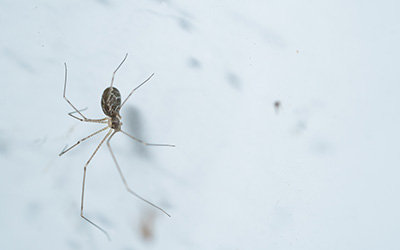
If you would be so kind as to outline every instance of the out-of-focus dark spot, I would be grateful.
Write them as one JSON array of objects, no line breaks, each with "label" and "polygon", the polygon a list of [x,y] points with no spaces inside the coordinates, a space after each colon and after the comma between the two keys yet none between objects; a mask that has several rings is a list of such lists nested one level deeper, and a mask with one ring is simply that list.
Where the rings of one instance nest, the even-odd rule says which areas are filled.
[{"label": "out-of-focus dark spot", "polygon": [[164,4],[168,5],[171,9],[175,9],[175,14],[165,14],[160,12],[149,10],[145,10],[148,12],[155,15],[165,21],[169,19],[176,23],[180,28],[187,32],[189,32],[193,31],[194,27],[190,21],[189,21],[191,17],[190,16],[187,12],[180,10],[171,4],[169,4],[169,1],[156,0],[152,0],[159,3],[160,4]]},{"label": "out-of-focus dark spot", "polygon": [[71,240],[67,241],[67,246],[71,249],[77,250],[78,249],[82,249],[82,248],[78,242],[76,241]]},{"label": "out-of-focus dark spot", "polygon": [[0,154],[6,154],[8,151],[8,145],[6,139],[2,136],[0,134]]},{"label": "out-of-focus dark spot", "polygon": [[31,202],[30,201],[26,207],[26,216],[27,220],[34,220],[38,218],[40,216],[41,208],[40,204],[36,202],[32,201]]},{"label": "out-of-focus dark spot", "polygon": [[281,106],[281,102],[277,100],[277,101],[274,102],[274,105],[275,113],[278,114],[280,110]]},{"label": "out-of-focus dark spot", "polygon": [[[146,140],[143,135],[144,135],[144,128],[140,112],[139,110],[131,106],[126,106],[128,107],[124,107],[124,116],[123,116],[125,121],[124,123],[126,131],[137,138],[146,141]],[[132,145],[139,156],[149,159],[150,158],[150,154],[148,148],[142,144],[136,141],[132,140]]]},{"label": "out-of-focus dark spot", "polygon": [[303,133],[307,128],[306,121],[302,120],[298,120],[295,125],[293,129],[293,133],[296,135],[299,135]]},{"label": "out-of-focus dark spot", "polygon": [[154,231],[156,215],[152,212],[146,212],[142,217],[139,225],[140,229],[140,234],[143,240],[145,241],[149,241],[153,240],[154,236]]},{"label": "out-of-focus dark spot", "polygon": [[46,136],[42,138],[38,138],[33,141],[33,144],[35,144],[35,146],[41,146],[45,144],[47,140],[47,136]]},{"label": "out-of-focus dark spot", "polygon": [[98,3],[109,6],[110,4],[110,2],[106,0],[97,0]]},{"label": "out-of-focus dark spot", "polygon": [[241,89],[241,81],[239,77],[235,74],[231,72],[228,72],[226,75],[227,80],[232,87],[237,89]]},{"label": "out-of-focus dark spot", "polygon": [[200,61],[193,57],[190,57],[188,60],[188,65],[193,68],[201,68],[201,64]]},{"label": "out-of-focus dark spot", "polygon": [[331,149],[331,147],[327,142],[320,140],[313,142],[311,146],[311,149],[315,152],[319,154],[324,154],[328,153]]},{"label": "out-of-focus dark spot", "polygon": [[177,20],[179,24],[179,25],[183,30],[188,31],[188,32],[192,30],[192,26],[190,22],[187,19],[183,18],[178,18]]},{"label": "out-of-focus dark spot", "polygon": [[287,46],[285,41],[284,41],[283,37],[280,33],[266,27],[259,22],[254,21],[248,18],[237,12],[238,13],[232,13],[234,19],[238,25],[245,26],[247,30],[255,30],[263,39],[263,41],[270,45],[277,46],[282,48]]},{"label": "out-of-focus dark spot", "polygon": [[151,0],[160,4],[164,3],[168,3],[170,1],[168,0]]},{"label": "out-of-focus dark spot", "polygon": [[4,54],[8,57],[9,61],[14,62],[21,68],[28,72],[32,73],[35,71],[31,64],[30,64],[26,61],[25,57],[19,55],[13,51],[8,49],[6,49],[5,51],[4,49]]}]

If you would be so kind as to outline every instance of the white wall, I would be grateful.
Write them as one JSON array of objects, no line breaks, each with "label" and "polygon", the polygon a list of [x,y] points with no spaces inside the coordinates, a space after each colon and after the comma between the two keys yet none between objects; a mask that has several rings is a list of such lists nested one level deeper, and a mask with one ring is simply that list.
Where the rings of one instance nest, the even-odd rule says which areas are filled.
[{"label": "white wall", "polygon": [[[198,1],[169,0],[165,1],[110,1],[9,1],[0,2],[0,115],[0,249],[217,249],[399,249],[400,212],[399,191],[399,92],[400,20],[396,1]],[[129,183],[135,191],[168,211],[173,217],[168,217],[126,192],[106,146],[102,147],[88,167],[85,197],[85,214],[111,234],[111,242],[98,230],[80,217],[80,204],[83,167],[101,139],[99,135],[59,158],[62,149],[98,129],[101,125],[81,123],[66,115],[73,109],[63,100],[64,62],[68,65],[68,98],[90,118],[103,118],[99,100],[103,90],[109,86],[112,74],[126,53],[130,55],[115,77],[115,85],[124,97],[154,71],[155,76],[135,93],[122,109],[123,129],[148,142],[176,144],[176,148],[146,147],[118,133],[112,140],[113,149]],[[143,225],[150,226],[150,237],[143,237]],[[275,100],[282,104],[277,112],[274,108]]]}]

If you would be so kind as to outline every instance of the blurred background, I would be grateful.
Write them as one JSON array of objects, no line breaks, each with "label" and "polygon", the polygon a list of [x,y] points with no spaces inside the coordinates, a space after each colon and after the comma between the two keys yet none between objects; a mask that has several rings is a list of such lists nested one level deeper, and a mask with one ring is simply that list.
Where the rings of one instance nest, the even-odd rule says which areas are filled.
[{"label": "blurred background", "polygon": [[[20,1],[2,0],[0,4],[0,114],[0,249],[207,249],[214,250],[263,249],[400,249],[399,148],[400,38],[399,5],[397,1],[221,1],[145,0],[123,1],[102,0],[80,1]],[[105,134],[97,135],[61,157],[57,155],[66,147],[99,129],[103,125],[80,122],[66,115],[73,109],[63,100],[64,62],[68,65],[67,98],[89,118],[104,118],[99,101],[103,90],[109,86],[112,74],[127,52],[129,57],[117,73],[114,84],[125,98],[131,90],[153,73],[155,77],[134,93],[122,110],[123,129],[146,142],[175,144],[176,148],[143,146],[120,133],[113,137],[111,145],[128,182],[133,190],[170,213],[171,219],[126,191],[106,145],[100,149],[88,167],[85,195],[85,215],[108,232],[113,241],[80,217],[80,207],[83,167]]]}]

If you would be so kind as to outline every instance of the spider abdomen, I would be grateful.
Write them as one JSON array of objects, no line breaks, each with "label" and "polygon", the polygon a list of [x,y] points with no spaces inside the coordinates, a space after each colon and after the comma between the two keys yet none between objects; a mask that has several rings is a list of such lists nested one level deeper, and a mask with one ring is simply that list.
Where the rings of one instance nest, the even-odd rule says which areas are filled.
[{"label": "spider abdomen", "polygon": [[118,89],[114,87],[109,87],[104,90],[104,91],[102,95],[101,103],[102,109],[105,115],[109,116],[107,117],[112,117],[119,116],[119,112],[121,107],[121,97],[120,93]]}]

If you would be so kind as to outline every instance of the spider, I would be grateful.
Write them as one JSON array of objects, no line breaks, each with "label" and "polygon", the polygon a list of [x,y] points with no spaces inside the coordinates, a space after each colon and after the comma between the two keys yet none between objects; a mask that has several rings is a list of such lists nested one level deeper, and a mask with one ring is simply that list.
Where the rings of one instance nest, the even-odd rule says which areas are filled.
[{"label": "spider", "polygon": [[[67,66],[64,62],[65,70],[65,76],[63,97],[66,101],[75,111],[68,113],[68,115],[82,122],[98,123],[107,124],[107,126],[81,139],[68,148],[63,150],[59,155],[60,156],[66,153],[84,141],[108,129],[108,131],[84,166],[83,180],[82,184],[81,205],[80,216],[85,220],[105,234],[110,241],[110,237],[106,230],[94,223],[83,214],[86,171],[87,167],[94,156],[105,141],[107,140],[107,145],[123,183],[128,192],[162,212],[170,217],[170,216],[166,211],[142,197],[130,189],[126,180],[117,161],[110,144],[111,139],[116,133],[121,132],[131,138],[147,146],[162,146],[175,147],[175,145],[167,144],[162,144],[148,143],[129,134],[121,128],[123,124],[121,120],[120,110],[130,97],[134,91],[135,91],[151,79],[154,73],[138,86],[132,90],[121,105],[121,95],[118,89],[113,86],[115,74],[127,58],[128,54],[127,53],[122,61],[113,73],[110,86],[104,90],[101,100],[101,106],[106,117],[101,119],[89,119],[82,114],[82,110],[78,110],[68,99],[66,96],[67,72]],[[78,113],[80,117],[73,114]]]}]

